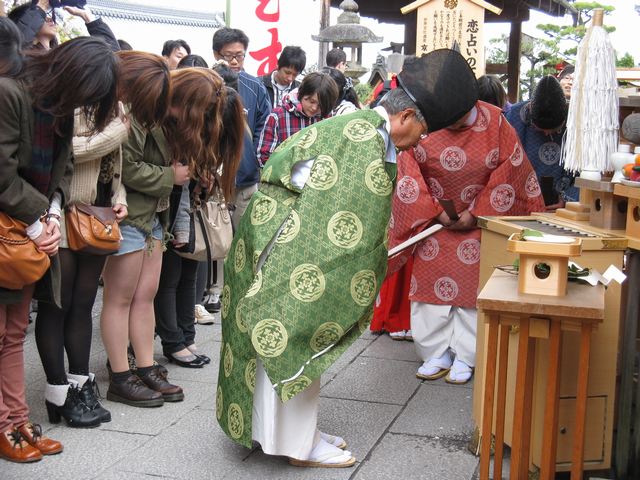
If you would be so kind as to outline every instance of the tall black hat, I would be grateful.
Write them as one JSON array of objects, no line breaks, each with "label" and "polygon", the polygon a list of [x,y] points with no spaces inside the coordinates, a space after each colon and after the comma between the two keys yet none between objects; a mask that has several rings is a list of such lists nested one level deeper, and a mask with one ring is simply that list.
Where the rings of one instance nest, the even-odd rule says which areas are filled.
[{"label": "tall black hat", "polygon": [[422,57],[405,59],[403,69],[397,76],[398,84],[416,104],[427,122],[428,132],[433,132],[451,125],[468,113],[478,100],[478,89],[475,75],[465,59],[460,53],[449,49],[439,49],[428,53]]},{"label": "tall black hat", "polygon": [[567,104],[563,90],[558,81],[555,77],[549,75],[542,78],[536,87],[531,102],[531,120],[534,125],[542,129],[559,129],[567,119],[568,109]]}]

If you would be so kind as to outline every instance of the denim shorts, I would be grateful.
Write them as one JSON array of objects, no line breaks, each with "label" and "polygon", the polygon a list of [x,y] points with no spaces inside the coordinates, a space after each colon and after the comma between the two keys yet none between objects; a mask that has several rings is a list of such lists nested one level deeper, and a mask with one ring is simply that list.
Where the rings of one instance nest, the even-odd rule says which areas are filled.
[{"label": "denim shorts", "polygon": [[[118,252],[112,255],[118,256],[151,248],[151,245],[145,232],[134,226],[126,224],[128,225],[120,225],[120,230],[122,238]],[[162,241],[163,237],[162,227],[157,216],[156,217],[153,224],[151,236],[156,240]]]}]

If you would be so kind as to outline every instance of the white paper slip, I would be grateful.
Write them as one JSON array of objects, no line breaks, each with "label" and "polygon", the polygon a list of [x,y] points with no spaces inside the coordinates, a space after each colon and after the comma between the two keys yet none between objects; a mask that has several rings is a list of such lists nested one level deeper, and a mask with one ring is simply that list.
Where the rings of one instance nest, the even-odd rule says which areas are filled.
[{"label": "white paper slip", "polygon": [[424,239],[442,229],[443,225],[439,224],[435,224],[400,244],[388,251],[388,257],[392,257],[392,256]]},{"label": "white paper slip", "polygon": [[[626,279],[626,275],[616,267],[614,265],[610,265],[603,275],[594,269],[591,269],[589,275],[583,277],[579,277],[580,280],[583,280],[595,287],[599,282],[606,286],[613,280],[620,284]],[[578,269],[582,269],[582,267],[575,263],[570,261],[568,265],[575,265]]]}]

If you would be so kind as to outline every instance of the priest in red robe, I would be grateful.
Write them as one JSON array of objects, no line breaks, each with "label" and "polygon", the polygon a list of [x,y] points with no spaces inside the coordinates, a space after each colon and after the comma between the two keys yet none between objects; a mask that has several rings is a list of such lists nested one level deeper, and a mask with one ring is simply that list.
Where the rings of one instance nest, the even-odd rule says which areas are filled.
[{"label": "priest in red robe", "polygon": [[396,271],[412,256],[413,264],[408,295],[411,306],[411,328],[417,352],[424,362],[417,372],[418,378],[432,380],[445,376],[448,383],[466,383],[471,377],[475,359],[477,313],[475,308],[479,282],[480,230],[477,225],[477,216],[499,216],[526,215],[536,211],[544,211],[544,204],[535,172],[528,160],[516,133],[497,107],[478,100],[461,119],[450,127],[431,134],[414,149],[402,153],[398,160],[397,186],[394,196],[389,231],[389,248],[394,247],[434,223],[441,223],[445,228],[417,245],[413,251],[406,251],[390,260],[388,276]]}]

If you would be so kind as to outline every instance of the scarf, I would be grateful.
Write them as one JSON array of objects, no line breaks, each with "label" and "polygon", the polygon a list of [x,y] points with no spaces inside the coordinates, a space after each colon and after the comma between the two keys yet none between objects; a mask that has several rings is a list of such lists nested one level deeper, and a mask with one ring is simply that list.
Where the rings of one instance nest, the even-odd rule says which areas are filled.
[{"label": "scarf", "polygon": [[48,192],[54,160],[55,137],[54,124],[54,116],[34,108],[34,132],[32,146],[32,154],[31,163],[23,175],[26,180],[35,188],[45,196]]}]

